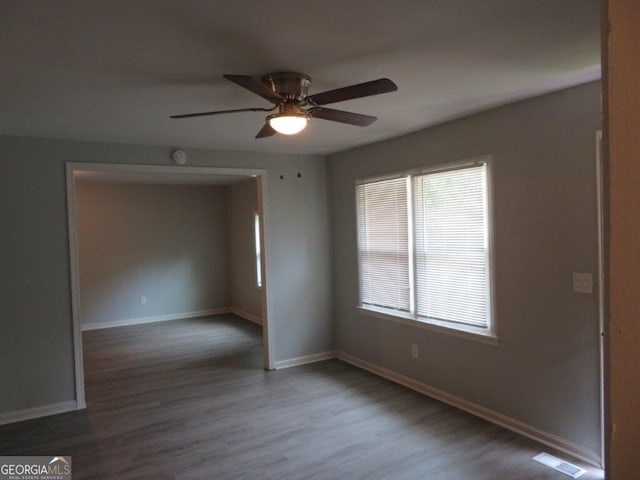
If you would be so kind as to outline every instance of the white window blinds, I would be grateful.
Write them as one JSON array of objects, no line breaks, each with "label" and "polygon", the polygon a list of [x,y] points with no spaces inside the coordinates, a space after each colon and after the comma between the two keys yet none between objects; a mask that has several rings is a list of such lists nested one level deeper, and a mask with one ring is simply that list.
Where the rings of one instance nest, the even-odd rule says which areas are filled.
[{"label": "white window blinds", "polygon": [[449,322],[453,322],[487,328],[490,317],[489,307],[489,267],[487,229],[486,164],[421,175],[413,177],[413,189],[415,224],[415,271],[416,313],[418,317]]},{"label": "white window blinds", "polygon": [[408,184],[408,179],[404,177],[363,184],[357,187],[358,222],[358,242],[360,269],[360,292],[362,304],[377,307],[382,307],[409,313],[411,298],[409,272]]}]

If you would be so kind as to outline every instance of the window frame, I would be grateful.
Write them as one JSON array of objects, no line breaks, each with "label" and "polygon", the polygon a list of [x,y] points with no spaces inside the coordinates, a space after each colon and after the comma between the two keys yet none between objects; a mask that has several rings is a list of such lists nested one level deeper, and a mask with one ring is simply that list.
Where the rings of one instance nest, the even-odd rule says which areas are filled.
[{"label": "window frame", "polygon": [[[493,156],[489,154],[452,162],[440,163],[423,167],[394,172],[387,174],[356,179],[355,184],[356,242],[357,256],[358,296],[356,310],[363,314],[457,337],[473,340],[492,345],[498,345],[499,341],[497,325],[495,301],[495,267],[493,203]],[[415,283],[415,220],[414,203],[412,187],[412,180],[413,176],[456,170],[476,166],[484,163],[486,170],[486,211],[487,245],[488,291],[489,312],[488,327],[484,328],[461,323],[456,323],[420,317],[416,314]],[[409,313],[362,304],[361,254],[359,246],[358,186],[369,183],[400,178],[408,177],[409,219],[409,246],[411,298],[411,307]]]}]

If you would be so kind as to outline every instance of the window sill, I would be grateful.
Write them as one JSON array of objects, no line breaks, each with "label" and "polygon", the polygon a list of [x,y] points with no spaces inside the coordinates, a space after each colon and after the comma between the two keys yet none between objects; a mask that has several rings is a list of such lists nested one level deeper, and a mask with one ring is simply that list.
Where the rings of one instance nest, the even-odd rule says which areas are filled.
[{"label": "window sill", "polygon": [[384,309],[377,309],[373,307],[357,306],[357,310],[363,314],[392,321],[406,325],[425,329],[440,333],[483,343],[495,346],[499,345],[499,338],[492,333],[487,331],[469,326],[462,325],[454,327],[449,324],[443,322],[420,320],[410,315]]}]

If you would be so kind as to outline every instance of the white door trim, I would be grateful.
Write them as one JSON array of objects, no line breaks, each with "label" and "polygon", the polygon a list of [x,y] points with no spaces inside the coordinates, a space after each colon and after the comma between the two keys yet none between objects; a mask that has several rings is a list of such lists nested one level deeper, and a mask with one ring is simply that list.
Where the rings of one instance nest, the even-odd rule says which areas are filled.
[{"label": "white door trim", "polygon": [[604,469],[605,455],[605,409],[604,358],[605,304],[605,279],[604,264],[605,260],[604,245],[604,191],[602,145],[602,129],[595,132],[596,162],[596,184],[597,206],[597,234],[598,278],[598,314],[599,326],[598,339],[599,361],[600,411],[600,434],[601,446],[600,444],[601,464]]},{"label": "white door trim", "polygon": [[67,163],[66,170],[67,210],[70,267],[73,333],[74,362],[75,378],[76,400],[76,409],[82,409],[86,408],[84,381],[83,354],[82,339],[80,316],[80,300],[79,267],[77,248],[76,214],[74,169],[73,164]]},{"label": "white door trim", "polygon": [[77,409],[86,408],[80,311],[80,286],[77,241],[75,176],[81,172],[95,172],[133,174],[155,173],[174,176],[185,175],[230,175],[256,177],[258,186],[258,210],[262,213],[261,234],[263,253],[263,267],[262,304],[264,356],[264,369],[273,370],[272,339],[270,333],[270,322],[272,307],[272,300],[269,287],[270,255],[266,225],[268,225],[267,190],[267,169],[212,167],[144,165],[128,164],[113,164],[74,162],[66,162],[67,213],[68,224],[71,288],[75,380]]}]

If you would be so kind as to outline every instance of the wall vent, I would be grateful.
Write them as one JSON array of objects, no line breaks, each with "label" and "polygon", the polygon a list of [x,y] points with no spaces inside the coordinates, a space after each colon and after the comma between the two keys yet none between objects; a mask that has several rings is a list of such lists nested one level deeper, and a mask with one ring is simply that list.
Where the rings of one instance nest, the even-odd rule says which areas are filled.
[{"label": "wall vent", "polygon": [[541,453],[532,459],[571,477],[572,478],[578,478],[583,475],[587,471],[561,459],[553,456],[546,453]]}]

